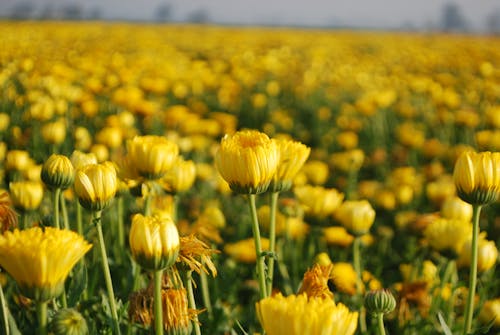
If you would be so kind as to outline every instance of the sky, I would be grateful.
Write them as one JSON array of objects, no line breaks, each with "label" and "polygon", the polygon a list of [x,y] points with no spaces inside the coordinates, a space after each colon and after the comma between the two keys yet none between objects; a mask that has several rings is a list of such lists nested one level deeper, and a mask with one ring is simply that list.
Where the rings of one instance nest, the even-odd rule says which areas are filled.
[{"label": "sky", "polygon": [[[204,10],[211,21],[230,24],[249,24],[297,25],[318,26],[332,25],[341,26],[383,27],[389,28],[402,26],[429,27],[438,25],[442,14],[442,7],[448,3],[454,3],[459,6],[463,15],[473,30],[482,30],[486,25],[486,19],[488,15],[496,11],[500,11],[500,0],[494,0],[247,0],[129,0],[31,0],[38,8],[42,8],[48,4],[58,6],[70,3],[78,3],[86,10],[100,8],[102,18],[117,18],[143,20],[154,18],[155,11],[160,4],[168,4],[170,8],[170,19],[178,21],[185,19],[197,11]],[[4,14],[17,4],[30,0],[0,0],[0,14]]]}]

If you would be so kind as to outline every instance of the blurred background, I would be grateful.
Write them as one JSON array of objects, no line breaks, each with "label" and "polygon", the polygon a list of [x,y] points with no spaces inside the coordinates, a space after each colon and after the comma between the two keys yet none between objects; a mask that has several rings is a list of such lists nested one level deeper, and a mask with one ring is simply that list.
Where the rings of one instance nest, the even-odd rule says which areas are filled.
[{"label": "blurred background", "polygon": [[0,5],[0,17],[21,20],[29,19],[46,20],[58,19],[77,20],[117,20],[159,22],[181,22],[241,25],[291,26],[333,28],[381,29],[413,31],[440,31],[474,33],[500,33],[500,0],[421,0],[417,1],[397,0],[313,0],[306,1],[292,0],[260,0],[246,1],[224,0],[102,0],[1,0]]}]

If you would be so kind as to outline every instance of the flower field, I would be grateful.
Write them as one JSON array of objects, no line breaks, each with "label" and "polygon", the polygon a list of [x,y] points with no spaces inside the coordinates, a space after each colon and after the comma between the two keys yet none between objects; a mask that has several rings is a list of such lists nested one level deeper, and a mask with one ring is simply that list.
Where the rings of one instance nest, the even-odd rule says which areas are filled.
[{"label": "flower field", "polygon": [[0,329],[3,334],[269,334],[344,335],[355,334],[498,334],[500,330],[500,274],[497,266],[500,229],[500,37],[486,36],[301,29],[79,22],[44,22],[4,21],[0,23],[0,224]]}]

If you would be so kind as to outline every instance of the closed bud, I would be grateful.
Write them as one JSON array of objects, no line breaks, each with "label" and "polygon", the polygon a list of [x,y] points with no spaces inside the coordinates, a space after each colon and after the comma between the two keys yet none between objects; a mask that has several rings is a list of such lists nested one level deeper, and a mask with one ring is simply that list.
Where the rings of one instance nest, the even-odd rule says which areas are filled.
[{"label": "closed bud", "polygon": [[85,166],[77,171],[75,181],[75,191],[78,197],[80,204],[86,209],[95,211],[104,209],[115,196],[118,186],[118,181],[115,168],[109,161],[101,164],[93,164]]},{"label": "closed bud", "polygon": [[365,296],[364,300],[364,304],[368,311],[374,314],[387,314],[391,312],[395,309],[396,305],[396,301],[392,293],[388,290],[384,289],[374,290],[368,292]]},{"label": "closed bud", "polygon": [[46,160],[42,167],[41,176],[42,181],[50,188],[57,189],[55,188],[66,189],[72,185],[74,181],[75,175],[75,171],[73,166],[69,158],[63,155],[59,155],[53,154]]},{"label": "closed bud", "polygon": [[72,308],[66,308],[58,311],[54,316],[52,320],[51,325],[52,331],[54,335],[85,335],[89,334],[88,326],[85,320],[81,314],[76,310]]},{"label": "closed bud", "polygon": [[39,182],[27,181],[11,182],[9,186],[11,199],[13,204],[15,208],[21,211],[32,211],[37,209],[40,205],[43,198],[43,185]]}]

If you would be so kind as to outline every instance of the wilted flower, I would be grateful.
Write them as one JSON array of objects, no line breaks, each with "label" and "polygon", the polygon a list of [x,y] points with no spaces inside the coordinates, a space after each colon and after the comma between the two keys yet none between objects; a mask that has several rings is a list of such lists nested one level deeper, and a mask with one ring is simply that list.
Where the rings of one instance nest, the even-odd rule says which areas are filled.
[{"label": "wilted flower", "polygon": [[332,299],[314,298],[308,298],[306,294],[294,295],[284,297],[280,294],[263,299],[256,303],[257,316],[265,332],[270,335],[279,335],[283,334],[298,335],[315,335],[319,334],[340,335],[352,335],[356,331],[358,314],[357,312],[350,312],[348,308],[342,304],[335,304]]},{"label": "wilted flower", "polygon": [[18,220],[16,212],[12,209],[12,203],[7,192],[0,192],[0,232],[2,233],[17,225]]},{"label": "wilted flower", "polygon": [[159,217],[157,216],[144,216],[140,214],[135,214],[132,219],[132,223],[130,231],[129,240],[130,247],[134,260],[143,267],[149,270],[162,270],[174,264],[178,256],[180,247],[179,235],[175,224],[170,217],[166,216]]},{"label": "wilted flower", "polygon": [[89,210],[103,210],[115,196],[118,186],[118,181],[115,168],[111,163],[106,162],[102,164],[92,164],[84,167],[77,171],[75,181],[75,191],[79,199],[80,204],[85,208]]},{"label": "wilted flower", "polygon": [[333,293],[329,290],[328,285],[328,281],[330,278],[330,274],[334,264],[330,264],[323,266],[316,264],[304,274],[303,280],[299,289],[298,294],[305,293],[308,298],[316,298],[333,299]]},{"label": "wilted flower", "polygon": [[180,247],[179,256],[177,261],[188,267],[189,269],[198,273],[204,272],[208,274],[210,272],[214,278],[217,274],[217,270],[211,259],[211,255],[219,251],[212,249],[205,243],[197,238],[193,234],[185,237],[180,237]]},{"label": "wilted flower", "polygon": [[251,194],[260,193],[266,191],[274,176],[277,170],[280,159],[278,145],[265,134],[254,130],[246,130],[238,132],[231,136],[227,135],[222,139],[220,147],[216,154],[215,159],[216,166],[219,172],[228,183],[233,191],[240,193]]},{"label": "wilted flower", "polygon": [[460,156],[456,162],[453,175],[458,195],[461,199],[471,204],[484,205],[496,201],[500,193],[500,152],[485,152],[477,153],[470,151],[465,151]]},{"label": "wilted flower", "polygon": [[23,295],[37,301],[46,301],[59,295],[63,290],[64,281],[73,267],[91,247],[81,236],[70,230],[61,230],[56,228],[46,227],[43,231],[39,226],[20,231],[16,229],[12,232],[8,231],[0,237],[0,264],[16,281]]}]

